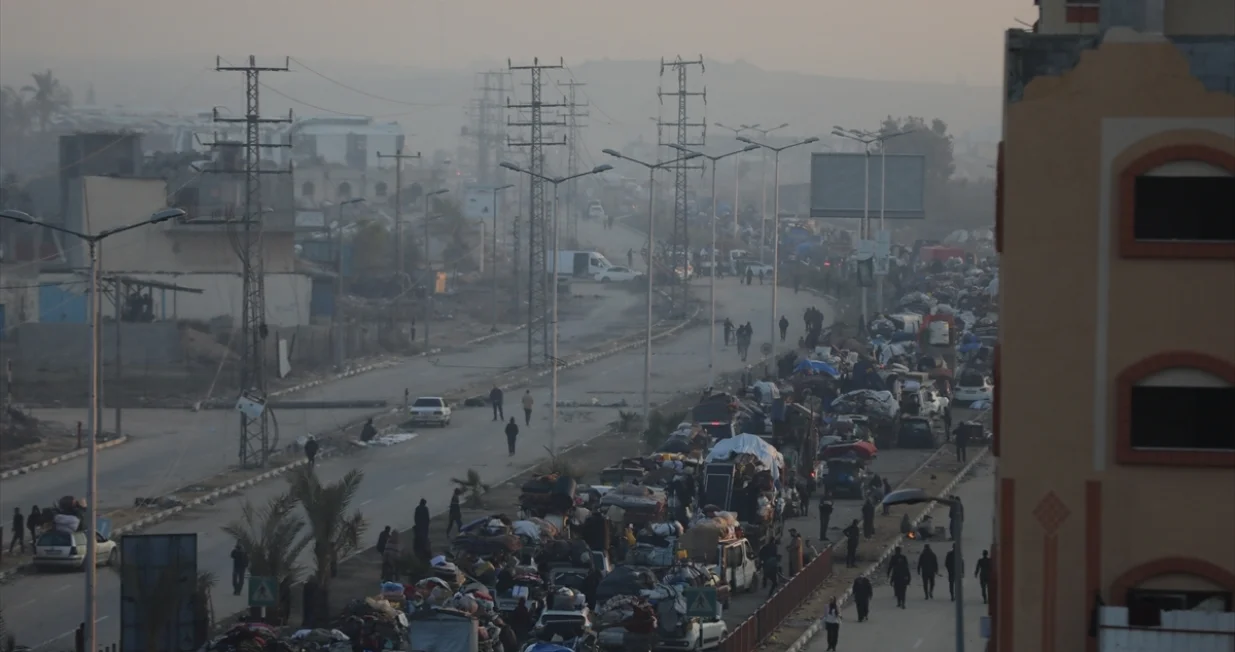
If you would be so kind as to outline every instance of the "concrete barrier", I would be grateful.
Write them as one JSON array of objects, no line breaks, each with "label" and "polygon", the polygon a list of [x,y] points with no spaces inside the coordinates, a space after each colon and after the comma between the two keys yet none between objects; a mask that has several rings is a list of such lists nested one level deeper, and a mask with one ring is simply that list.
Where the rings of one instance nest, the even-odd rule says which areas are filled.
[{"label": "concrete barrier", "polygon": [[[87,453],[86,447],[77,450],[4,472],[0,472],[0,480],[20,475],[83,456]],[[96,445],[98,450],[103,450],[120,445],[128,441],[129,436],[122,436]]]}]

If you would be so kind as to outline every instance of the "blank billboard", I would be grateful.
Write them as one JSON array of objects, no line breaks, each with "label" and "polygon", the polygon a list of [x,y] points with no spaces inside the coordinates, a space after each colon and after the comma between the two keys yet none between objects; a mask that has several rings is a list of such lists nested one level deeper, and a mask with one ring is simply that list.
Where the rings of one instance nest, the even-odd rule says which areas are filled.
[{"label": "blank billboard", "polygon": [[[881,200],[881,157],[877,155],[866,156],[860,153],[825,153],[812,153],[811,177],[810,218],[862,218],[864,210],[863,188],[869,187],[869,216],[879,217]],[[887,184],[886,189],[887,208],[883,215],[889,219],[925,219],[924,201],[925,183],[925,156],[913,154],[887,154],[886,159]],[[866,177],[869,162],[869,184]]]},{"label": "blank billboard", "polygon": [[150,652],[147,637],[150,633],[152,620],[159,619],[158,640],[154,641],[158,650],[170,652],[195,652],[205,641],[199,640],[195,619],[194,603],[198,578],[196,533],[159,535],[124,535],[120,543],[120,623],[122,652]]}]

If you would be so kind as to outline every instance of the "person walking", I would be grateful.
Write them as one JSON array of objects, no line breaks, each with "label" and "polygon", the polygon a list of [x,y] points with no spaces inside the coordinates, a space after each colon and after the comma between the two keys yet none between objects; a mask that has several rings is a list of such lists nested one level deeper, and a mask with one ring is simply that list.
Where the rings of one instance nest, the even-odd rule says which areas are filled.
[{"label": "person walking", "polygon": [[991,572],[991,565],[988,550],[983,550],[981,554],[981,558],[977,561],[975,571],[975,576],[978,580],[984,605],[988,603],[988,588]]},{"label": "person walking", "polygon": [[759,282],[761,286],[764,285],[765,275],[765,271],[761,268],[758,275]]},{"label": "person walking", "polygon": [[963,577],[964,573],[963,568],[957,568],[955,562],[955,550],[950,550],[945,557],[944,565],[948,583],[950,598],[953,602],[955,599],[955,588],[958,577]]},{"label": "person walking", "polygon": [[860,534],[859,521],[855,518],[849,527],[842,531],[846,538],[846,566],[850,568],[856,567],[856,554],[858,546]]},{"label": "person walking", "polygon": [[[882,478],[882,496],[885,497],[892,492],[892,488],[887,478]],[[890,514],[890,505],[886,504],[882,504],[882,513],[885,517]]]},{"label": "person walking", "polygon": [[748,266],[746,270],[745,277],[745,284],[748,286],[752,285],[754,274],[752,269]]},{"label": "person walking", "polygon": [[249,563],[249,558],[247,553],[238,540],[230,554],[232,562],[232,577],[233,595],[239,596],[243,588]]},{"label": "person walking", "polygon": [[386,547],[391,535],[392,529],[388,524],[378,535],[377,543],[375,548],[379,555],[384,555]]},{"label": "person walking", "polygon": [[489,400],[491,404],[493,413],[493,421],[505,420],[503,408],[503,391],[495,384],[489,394]]},{"label": "person walking", "polygon": [[431,556],[431,551],[429,541],[429,534],[430,516],[426,499],[422,498],[414,511],[414,531],[413,550],[416,555],[427,561]]},{"label": "person walking", "polygon": [[26,519],[22,514],[19,507],[15,507],[12,519],[12,534],[7,552],[11,554],[15,546],[20,546],[20,550],[24,555],[25,549],[24,543],[25,539],[24,535],[26,528]]},{"label": "person walking", "polygon": [[462,523],[461,501],[462,488],[456,487],[452,493],[449,505],[448,523],[446,535],[449,539],[452,527],[455,529],[456,533],[461,533]]},{"label": "person walking", "polygon": [[[505,428],[505,433],[508,446],[508,452],[511,457],[516,453],[516,442],[519,431],[515,417],[511,417]],[[525,409],[525,412],[530,413],[530,409]]]},{"label": "person walking", "polygon": [[870,602],[873,596],[873,586],[869,579],[866,575],[860,575],[853,583],[852,591],[858,618],[858,622],[865,622],[869,617],[869,612]]},{"label": "person walking", "polygon": [[963,427],[957,429],[955,440],[956,454],[956,458],[958,462],[967,462],[967,449],[969,436],[968,429]]},{"label": "person walking", "polygon": [[934,587],[936,582],[935,578],[939,573],[939,563],[936,555],[931,548],[927,543],[919,557],[916,570],[922,580],[925,599],[932,599]]},{"label": "person walking", "polygon": [[907,588],[911,581],[912,575],[907,558],[897,546],[889,562],[888,577],[893,588],[898,608],[906,609]]},{"label": "person walking", "polygon": [[820,534],[819,539],[825,542],[829,541],[828,532],[833,509],[833,505],[831,501],[827,499],[826,494],[820,498],[818,509],[818,513]]},{"label": "person walking", "polygon": [[827,652],[835,652],[838,644],[841,617],[840,610],[835,597],[832,597],[828,605],[823,620],[826,633],[827,647]]},{"label": "person walking", "polygon": [[801,281],[801,277],[799,274],[795,274],[793,278],[793,289],[795,294],[798,294],[799,292]]},{"label": "person walking", "polygon": [[786,340],[787,330],[790,325],[788,319],[783,314],[778,323],[780,335],[780,341],[783,342]]},{"label": "person walking", "polygon": [[723,324],[724,346],[728,347],[730,344],[734,333],[735,327],[730,318],[726,318]]},{"label": "person walking", "polygon": [[950,538],[954,541],[958,539],[957,525],[964,520],[963,511],[963,507],[958,496],[953,495],[949,498],[953,501],[949,504],[949,528]]},{"label": "person walking", "polygon": [[38,506],[34,505],[31,510],[26,519],[26,528],[30,531],[32,547],[37,546],[38,532],[43,523],[43,515]]},{"label": "person walking", "polygon": [[863,504],[861,511],[863,527],[863,534],[865,539],[870,539],[874,536],[875,532],[874,520],[875,516],[875,504],[871,498],[867,498]]},{"label": "person walking", "polygon": [[628,262],[627,268],[633,268],[633,261],[634,255],[633,248],[629,248],[626,255]]},{"label": "person walking", "polygon": [[530,389],[525,391],[525,393],[521,400],[525,418],[525,426],[530,426],[530,421],[534,404],[534,399],[530,393]]},{"label": "person walking", "polygon": [[308,435],[307,440],[304,446],[304,451],[310,468],[314,468],[316,455],[318,454],[320,445],[313,435]]}]

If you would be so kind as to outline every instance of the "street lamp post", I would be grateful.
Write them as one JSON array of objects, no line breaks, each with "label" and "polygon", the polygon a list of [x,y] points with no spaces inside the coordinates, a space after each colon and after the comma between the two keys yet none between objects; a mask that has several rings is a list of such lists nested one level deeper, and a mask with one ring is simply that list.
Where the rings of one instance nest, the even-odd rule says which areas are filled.
[{"label": "street lamp post", "polygon": [[553,184],[552,234],[552,270],[551,315],[552,326],[550,359],[551,369],[551,385],[550,440],[549,451],[551,456],[556,454],[556,439],[558,404],[558,344],[559,340],[558,317],[558,272],[560,237],[558,214],[559,200],[558,188],[563,183],[586,176],[603,173],[613,168],[609,165],[601,165],[584,172],[563,177],[549,177],[507,162],[501,162],[501,167],[525,174]]},{"label": "street lamp post", "polygon": [[[739,232],[739,210],[741,159],[740,153],[734,160],[734,173],[735,171],[733,214],[733,235],[736,236]],[[736,127],[729,126],[715,121],[714,125],[720,128],[733,132],[735,139],[740,136],[745,131],[757,130],[760,126],[758,123],[750,125],[743,124]],[[713,192],[713,202],[715,205],[715,192]]]},{"label": "street lamp post", "polygon": [[715,295],[717,274],[716,273],[716,222],[718,218],[716,196],[716,173],[719,160],[727,157],[740,155],[741,153],[758,149],[759,145],[751,144],[744,148],[724,154],[712,156],[691,150],[678,144],[669,145],[684,154],[695,154],[708,159],[712,163],[711,176],[712,216],[711,223],[711,268],[709,292],[710,313],[709,344],[709,365],[708,386],[709,392],[714,386],[715,375],[714,366],[716,347],[715,340],[716,306]]},{"label": "street lamp post", "polygon": [[[340,316],[344,294],[343,245],[343,210],[344,206],[365,202],[365,198],[353,198],[339,203],[336,222],[337,234],[335,238],[335,269],[337,277],[335,284],[335,301],[331,313],[332,331],[334,348],[333,357],[336,368],[342,368],[345,358],[345,339],[341,331],[342,327]],[[396,222],[395,233],[401,234],[401,226]]]},{"label": "street lamp post", "polygon": [[779,147],[774,147],[765,143],[757,142],[745,137],[738,137],[740,141],[759,146],[774,153],[774,202],[772,280],[772,296],[770,320],[770,338],[771,344],[770,355],[774,369],[776,364],[776,349],[778,324],[779,231],[779,206],[780,202],[779,185],[779,157],[781,152],[794,147],[818,142],[818,137],[812,137]]},{"label": "street lamp post", "polygon": [[962,546],[964,515],[963,506],[958,497],[931,497],[924,490],[917,488],[908,488],[893,491],[886,495],[882,501],[883,506],[909,505],[933,502],[947,505],[950,509],[950,528],[953,534],[954,572],[955,612],[955,652],[965,652],[964,630],[964,599],[963,586],[965,577],[962,553]]},{"label": "street lamp post", "polygon": [[[156,211],[146,219],[130,224],[105,230],[95,234],[84,233],[43,222],[19,210],[0,210],[0,217],[23,224],[37,226],[72,236],[84,242],[88,248],[91,333],[90,358],[90,409],[87,454],[86,523],[87,530],[85,563],[84,650],[97,650],[97,541],[96,537],[97,467],[97,435],[102,422],[97,403],[102,381],[101,322],[99,296],[101,291],[98,249],[103,240],[119,233],[185,216],[186,212],[178,207]],[[117,327],[120,323],[120,315],[116,315]]]},{"label": "street lamp post", "polygon": [[[766,208],[767,180],[766,151],[763,151],[761,161],[761,205],[760,210],[761,222],[760,239],[759,243],[760,251],[760,262],[765,263],[766,235]],[[774,131],[788,127],[789,123],[783,123],[775,127],[763,129],[758,124],[746,126],[749,129],[759,133],[764,141],[768,141],[768,135]]]},{"label": "street lamp post", "polygon": [[655,172],[674,164],[700,157],[696,153],[666,161],[655,163],[650,163],[627,156],[614,149],[603,149],[604,154],[642,166],[648,170],[649,178],[649,192],[647,250],[647,282],[645,350],[643,394],[643,418],[646,425],[650,416],[650,404],[652,343],[654,272],[654,222]]},{"label": "street lamp post", "polygon": [[497,306],[498,284],[497,261],[497,253],[498,211],[497,196],[500,191],[514,187],[514,184],[507,184],[502,186],[493,188],[493,199],[492,204],[493,224],[491,241],[492,281],[492,321],[491,332],[497,332]]},{"label": "street lamp post", "polygon": [[432,197],[448,193],[450,189],[439,189],[425,194],[424,223],[423,227],[424,233],[424,265],[426,273],[426,312],[424,320],[424,347],[426,355],[430,349],[430,323],[433,315],[434,299],[436,287],[436,279],[433,273],[430,255],[430,235],[429,230],[430,220],[430,202]]},{"label": "street lamp post", "polygon": [[[879,144],[881,169],[880,188],[881,197],[879,209],[880,217],[880,234],[885,232],[886,182],[886,141],[896,137],[913,133],[917,130],[910,130],[891,132],[867,132],[834,126],[831,134],[863,144],[865,154],[864,183],[863,238],[870,240],[871,228],[869,214],[869,187],[871,144]],[[884,310],[884,275],[878,274],[876,281],[876,305],[879,310]],[[864,319],[869,319],[867,312],[867,291],[864,285],[861,297],[861,312]]]}]

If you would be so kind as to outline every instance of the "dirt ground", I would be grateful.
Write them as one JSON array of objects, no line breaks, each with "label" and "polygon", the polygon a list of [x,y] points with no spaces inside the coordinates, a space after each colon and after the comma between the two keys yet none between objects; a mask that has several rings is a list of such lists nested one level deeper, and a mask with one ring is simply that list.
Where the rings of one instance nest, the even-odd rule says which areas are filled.
[{"label": "dirt ground", "polygon": [[[78,444],[76,424],[66,424],[36,419],[12,407],[0,419],[0,472],[32,464],[77,450]],[[113,438],[114,434],[104,431],[100,441],[107,441]]]}]

